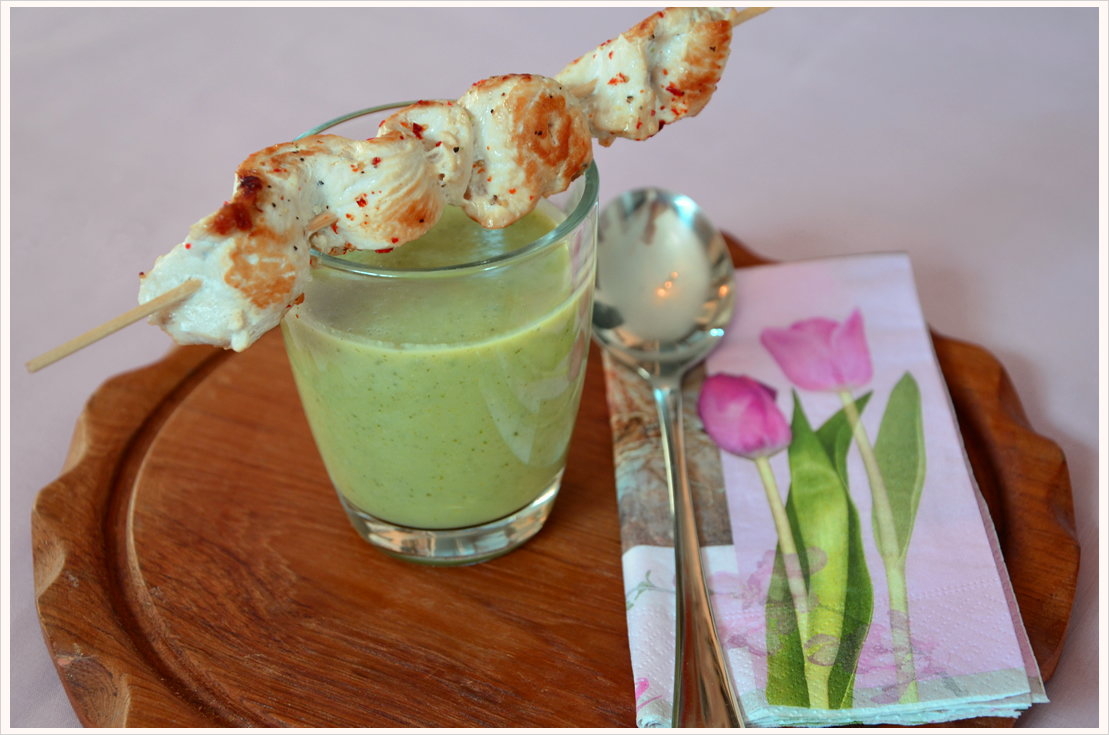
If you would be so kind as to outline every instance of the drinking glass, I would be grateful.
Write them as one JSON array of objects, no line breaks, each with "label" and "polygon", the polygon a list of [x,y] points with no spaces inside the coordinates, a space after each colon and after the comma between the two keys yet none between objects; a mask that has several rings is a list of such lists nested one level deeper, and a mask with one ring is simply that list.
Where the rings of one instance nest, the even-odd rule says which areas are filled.
[{"label": "drinking glass", "polygon": [[[283,319],[282,330],[298,390],[319,452],[351,523],[364,539],[386,553],[409,560],[445,566],[486,561],[521,545],[540,530],[558,493],[581,395],[589,344],[595,263],[598,175],[595,164],[566,191],[541,202],[532,218],[554,228],[516,248],[475,262],[433,267],[391,267],[385,258],[312,254],[313,266],[304,299]],[[437,226],[440,234],[462,237],[466,228],[477,228],[459,211],[447,212]],[[402,103],[354,112],[308,131],[305,136],[407,105]]]}]

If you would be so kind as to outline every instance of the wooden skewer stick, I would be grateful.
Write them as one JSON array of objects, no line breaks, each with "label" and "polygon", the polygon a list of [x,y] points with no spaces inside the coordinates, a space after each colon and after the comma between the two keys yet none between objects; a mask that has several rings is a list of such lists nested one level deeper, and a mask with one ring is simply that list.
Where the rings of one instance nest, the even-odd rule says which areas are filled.
[{"label": "wooden skewer stick", "polygon": [[732,13],[729,19],[733,28],[744,22],[764,13],[772,9],[771,7],[749,7],[741,11]]},{"label": "wooden skewer stick", "polygon": [[331,225],[338,221],[338,216],[331,212],[324,212],[314,217],[308,224],[306,229],[309,234],[316,232],[318,230]]},{"label": "wooden skewer stick", "polygon": [[203,282],[198,279],[191,279],[150,301],[140,305],[25,363],[27,370],[32,373],[65,357],[121,329],[189,296],[200,288]]},{"label": "wooden skewer stick", "polygon": [[[180,285],[143,304],[138,306],[39,356],[34,358],[26,363],[27,370],[32,373],[57,361],[136,322],[189,297],[201,287],[202,281],[198,279],[189,279]],[[315,216],[307,225],[307,231],[311,233],[335,223],[339,218],[334,213],[326,212]]]},{"label": "wooden skewer stick", "polygon": [[571,95],[579,99],[583,98],[591,94],[594,90],[597,83],[597,79],[593,79],[588,82],[572,87],[568,90]]}]

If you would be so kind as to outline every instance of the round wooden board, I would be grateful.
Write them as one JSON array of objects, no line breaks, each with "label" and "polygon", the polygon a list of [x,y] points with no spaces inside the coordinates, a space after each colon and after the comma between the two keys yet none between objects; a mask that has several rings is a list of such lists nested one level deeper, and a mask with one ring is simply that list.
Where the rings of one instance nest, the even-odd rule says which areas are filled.
[{"label": "round wooden board", "polygon": [[[585,390],[561,495],[543,532],[516,552],[475,567],[441,569],[400,562],[371,549],[351,528],[335,497],[302,413],[279,333],[273,332],[241,355],[199,346],[176,349],[155,365],[111,379],[94,393],[80,418],[62,476],[38,494],[32,518],[37,603],[44,636],[77,716],[85,726],[582,727],[635,726],[635,703],[627,637],[612,448],[599,354],[591,348]],[[977,480],[990,507],[1031,642],[1046,680],[1058,662],[1075,591],[1079,555],[1066,462],[1057,445],[1031,431],[1008,377],[989,352],[933,334]],[[732,241],[733,256],[739,267],[766,262]],[[985,719],[963,725],[1008,724]]]}]

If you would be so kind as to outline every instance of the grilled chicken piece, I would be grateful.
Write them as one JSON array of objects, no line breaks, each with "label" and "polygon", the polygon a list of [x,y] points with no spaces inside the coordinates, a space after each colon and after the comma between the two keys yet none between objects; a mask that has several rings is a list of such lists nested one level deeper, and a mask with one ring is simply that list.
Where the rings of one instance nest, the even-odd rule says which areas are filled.
[{"label": "grilled chicken piece", "polygon": [[564,191],[572,181],[585,172],[592,160],[592,143],[586,118],[576,100],[555,80],[536,75],[509,75],[489,78],[473,85],[458,101],[469,112],[473,128],[475,148],[471,175],[461,205],[468,216],[485,228],[504,228],[533,210],[541,198]]},{"label": "grilled chicken piece", "polygon": [[474,152],[473,134],[468,111],[461,105],[451,101],[420,101],[395,113],[380,124],[378,133],[397,132],[403,134],[410,134],[420,141],[450,205],[462,207],[464,195],[469,185]]},{"label": "grilled chicken piece", "polygon": [[592,134],[604,146],[610,146],[616,137],[644,140],[654,135],[665,125],[699,113],[709,101],[721,77],[729,54],[734,11],[722,8],[671,7],[655,13],[625,33],[577,59],[557,75],[556,79],[568,88],[587,91],[580,101],[589,121]]},{"label": "grilled chicken piece", "polygon": [[537,75],[503,75],[476,82],[457,102],[423,101],[402,110],[383,121],[379,130],[407,132],[419,137],[447,194],[446,203],[461,207],[470,218],[485,228],[498,229],[508,226],[533,210],[541,198],[564,191],[570,183],[584,172],[592,160],[592,143],[587,122],[575,98],[554,80]]},{"label": "grilled chicken piece", "polygon": [[[279,322],[287,309],[301,297],[309,268],[309,243],[323,253],[340,254],[353,249],[388,249],[421,236],[440,218],[446,196],[422,143],[414,134],[390,131],[364,142],[331,135],[320,135],[268,148],[251,155],[238,169],[233,197],[214,213],[192,226],[187,240],[157,260],[153,269],[141,278],[139,302],[144,303],[193,277],[202,280],[202,288],[188,299],[149,318],[180,344],[207,343],[241,351]],[[305,228],[316,215],[333,212],[338,221],[310,235]]]}]

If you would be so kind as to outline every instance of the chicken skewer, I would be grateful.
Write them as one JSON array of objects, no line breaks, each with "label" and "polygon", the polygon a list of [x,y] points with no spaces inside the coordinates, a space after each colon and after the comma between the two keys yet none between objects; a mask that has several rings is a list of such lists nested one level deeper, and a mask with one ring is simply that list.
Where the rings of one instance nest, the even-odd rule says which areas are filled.
[{"label": "chicken skewer", "polygon": [[[669,8],[654,15],[570,65],[554,79],[533,75],[496,76],[473,85],[458,101],[419,102],[383,121],[378,137],[363,142],[321,134],[253,153],[238,169],[233,197],[216,212],[191,227],[188,239],[157,260],[155,267],[141,278],[139,301],[146,306],[190,280],[200,280],[201,287],[154,310],[149,319],[181,344],[206,343],[242,351],[275,325],[301,297],[310,271],[310,247],[332,255],[356,249],[387,250],[418,238],[435,224],[446,205],[458,206],[485,228],[503,228],[530,212],[541,198],[563,191],[592,162],[591,136],[609,146],[617,136],[640,141],[657,133],[666,124],[698,113],[711,98],[728,57],[732,26],[767,9]],[[327,225],[312,230],[301,222],[326,215]],[[69,353],[54,349],[55,360]]]},{"label": "chicken skewer", "polygon": [[[151,299],[199,271],[208,285],[178,308],[168,309],[151,318],[179,343],[203,342],[241,350],[278,323],[300,296],[309,271],[309,255],[287,238],[297,231],[287,213],[311,207],[314,213],[325,207],[339,215],[339,223],[312,236],[310,244],[322,253],[341,254],[354,249],[386,250],[420,237],[437,221],[445,205],[459,206],[484,228],[504,228],[530,212],[542,197],[562,191],[591,163],[591,136],[608,145],[617,137],[645,140],[667,123],[698,113],[710,99],[728,57],[732,25],[725,9],[678,8],[661,11],[567,67],[556,81],[535,75],[496,76],[473,85],[457,102],[419,102],[382,122],[377,139],[353,142],[333,136],[316,136],[256,153],[239,168],[241,186],[226,209],[238,207],[233,214],[218,213],[195,226],[189,235],[202,246],[187,254],[179,244],[143,281],[139,300]],[[608,79],[580,101],[566,90],[587,79]],[[221,224],[230,219],[241,224],[234,233]],[[252,213],[263,212],[266,221],[256,224]]]},{"label": "chicken skewer", "polygon": [[[534,75],[512,75],[479,81],[457,101],[419,102],[383,121],[377,137],[363,141],[321,134],[258,151],[238,167],[235,193],[221,209],[190,228],[189,239],[159,259],[140,285],[140,302],[147,301],[190,278],[200,278],[205,285],[189,299],[150,318],[180,344],[206,343],[242,351],[275,325],[300,298],[310,273],[310,246],[323,254],[340,255],[355,249],[385,251],[416,239],[432,228],[448,204],[460,207],[484,228],[504,228],[532,210],[541,198],[561,191],[586,170],[592,159],[589,127],[579,107],[556,81]],[[333,212],[338,220],[305,239],[301,222],[310,213]]]}]

